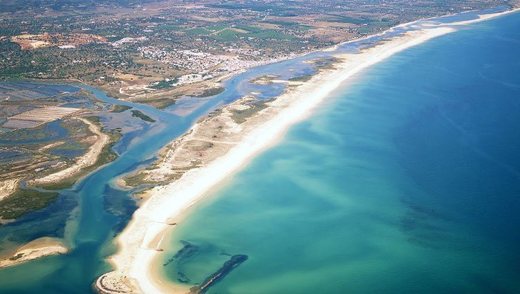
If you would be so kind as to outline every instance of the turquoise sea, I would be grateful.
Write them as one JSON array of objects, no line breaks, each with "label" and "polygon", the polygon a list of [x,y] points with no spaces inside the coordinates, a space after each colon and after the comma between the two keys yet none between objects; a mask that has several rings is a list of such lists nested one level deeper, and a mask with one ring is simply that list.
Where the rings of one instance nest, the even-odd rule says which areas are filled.
[{"label": "turquoise sea", "polygon": [[[209,289],[210,293],[520,293],[520,13],[462,27],[458,31],[404,51],[365,71],[336,92],[308,119],[291,128],[281,143],[261,155],[195,209],[186,220],[178,225],[171,238],[171,248],[164,255],[164,274],[170,280],[193,285],[201,283],[234,255],[247,255],[247,259]],[[190,250],[177,254],[187,244]]]}]

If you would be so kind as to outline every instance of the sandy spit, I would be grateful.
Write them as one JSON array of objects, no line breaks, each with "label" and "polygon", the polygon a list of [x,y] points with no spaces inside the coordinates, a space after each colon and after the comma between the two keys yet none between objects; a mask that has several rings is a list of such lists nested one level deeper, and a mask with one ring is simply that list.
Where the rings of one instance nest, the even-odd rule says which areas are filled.
[{"label": "sandy spit", "polygon": [[360,53],[337,55],[342,61],[333,69],[323,71],[308,81],[282,95],[272,102],[264,112],[269,114],[252,129],[242,135],[240,141],[223,156],[216,159],[203,167],[191,170],[173,183],[155,188],[151,190],[149,199],[135,212],[130,223],[116,240],[119,247],[118,252],[109,258],[116,270],[99,277],[97,285],[101,293],[189,293],[189,288],[163,280],[154,265],[154,261],[161,252],[161,243],[166,233],[172,230],[171,223],[204,197],[210,190],[238,171],[260,152],[273,145],[281,139],[290,126],[304,119],[340,85],[365,69],[399,52],[445,34],[455,31],[455,27],[492,18],[519,10],[518,9],[501,13],[481,16],[479,19],[448,24],[442,26],[426,25],[420,30],[412,31],[364,50]]}]

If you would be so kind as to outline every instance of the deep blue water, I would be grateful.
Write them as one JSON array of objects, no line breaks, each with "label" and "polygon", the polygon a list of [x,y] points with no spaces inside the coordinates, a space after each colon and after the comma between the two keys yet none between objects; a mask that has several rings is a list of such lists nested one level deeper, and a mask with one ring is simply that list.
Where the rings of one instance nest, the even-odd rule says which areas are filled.
[{"label": "deep blue water", "polygon": [[246,168],[195,210],[173,233],[170,250],[163,255],[168,260],[183,246],[181,239],[199,247],[196,253],[164,266],[165,275],[175,282],[182,275],[191,285],[200,283],[234,254],[246,254],[249,258],[211,289],[208,293],[520,293],[520,82],[520,13],[464,27],[459,31],[406,50],[367,70],[339,90],[307,120],[293,127],[281,143],[258,157]]}]

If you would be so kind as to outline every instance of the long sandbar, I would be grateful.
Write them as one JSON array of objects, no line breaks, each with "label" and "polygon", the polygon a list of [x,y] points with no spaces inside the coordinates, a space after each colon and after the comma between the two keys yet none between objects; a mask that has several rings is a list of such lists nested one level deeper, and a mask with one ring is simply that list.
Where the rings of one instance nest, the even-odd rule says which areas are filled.
[{"label": "long sandbar", "polygon": [[[203,167],[188,171],[181,178],[170,184],[154,188],[150,193],[150,197],[134,214],[132,220],[117,239],[119,250],[110,260],[116,270],[104,275],[98,280],[99,291],[106,293],[186,293],[190,289],[160,279],[152,267],[153,262],[162,251],[161,244],[165,234],[172,229],[172,220],[179,216],[204,197],[207,192],[241,168],[257,154],[276,143],[291,126],[308,116],[311,111],[336,89],[346,81],[363,70],[401,51],[454,31],[453,24],[446,24],[445,26],[431,27],[405,33],[356,54],[336,55],[343,60],[333,69],[324,71],[314,76],[308,81],[282,95],[272,102],[267,109],[258,113],[266,120],[257,123],[254,128],[242,134],[242,139],[225,154]],[[487,19],[483,16],[480,20]]]}]

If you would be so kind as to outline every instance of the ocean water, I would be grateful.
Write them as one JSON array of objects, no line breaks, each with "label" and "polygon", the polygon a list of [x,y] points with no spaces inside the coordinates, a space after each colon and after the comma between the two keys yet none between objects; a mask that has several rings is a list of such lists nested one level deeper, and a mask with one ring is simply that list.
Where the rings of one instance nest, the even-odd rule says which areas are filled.
[{"label": "ocean water", "polygon": [[[337,91],[308,119],[291,128],[281,143],[257,157],[244,169],[200,204],[189,217],[178,225],[171,238],[171,247],[164,255],[164,276],[173,281],[183,280],[189,285],[199,284],[220,268],[230,255],[243,254],[249,257],[209,290],[210,293],[520,293],[520,101],[520,13],[463,27],[459,31],[406,50],[367,70]],[[194,246],[189,254],[173,257],[187,242]]]}]

